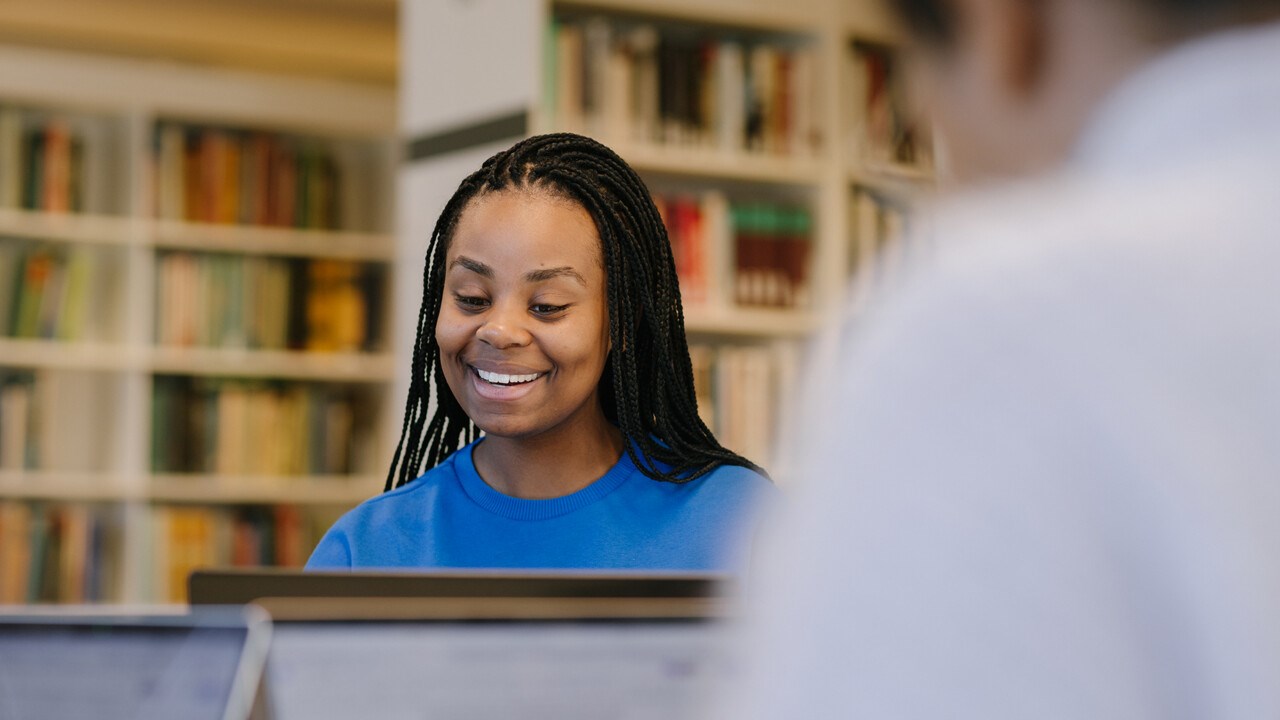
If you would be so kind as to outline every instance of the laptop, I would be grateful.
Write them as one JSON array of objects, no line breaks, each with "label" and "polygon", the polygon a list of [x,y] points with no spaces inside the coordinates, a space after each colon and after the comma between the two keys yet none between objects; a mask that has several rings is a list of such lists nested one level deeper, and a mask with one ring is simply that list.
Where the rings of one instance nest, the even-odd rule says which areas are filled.
[{"label": "laptop", "polygon": [[255,707],[271,634],[270,619],[262,609],[252,606],[219,609],[203,608],[187,612],[142,612],[126,609],[114,611],[103,607],[41,607],[0,607],[0,720],[35,718],[94,718],[102,720],[185,718],[193,720],[241,720],[259,715],[262,705]]},{"label": "laptop", "polygon": [[705,598],[723,595],[730,590],[728,576],[686,572],[640,573],[628,571],[547,571],[527,570],[517,571],[450,569],[446,570],[321,572],[273,568],[239,569],[197,569],[188,578],[188,595],[191,605],[224,605],[254,602],[266,598],[327,598],[350,597],[405,598],[445,597],[662,598]]},{"label": "laptop", "polygon": [[722,605],[726,586],[724,577],[690,573],[640,574],[622,571],[509,571],[475,570],[357,572],[317,572],[219,569],[195,571],[188,580],[192,604],[253,602],[271,612],[274,636],[265,678],[273,718],[287,720],[318,717],[554,718],[558,720],[617,717],[672,720],[704,717],[708,700],[733,671]]},{"label": "laptop", "polygon": [[596,720],[600,718],[626,718],[634,720],[690,720],[707,717],[711,703],[734,673],[731,637],[714,600],[706,598],[274,598],[266,600],[275,620],[266,682],[274,719],[285,720],[321,717],[420,717],[427,718]]}]

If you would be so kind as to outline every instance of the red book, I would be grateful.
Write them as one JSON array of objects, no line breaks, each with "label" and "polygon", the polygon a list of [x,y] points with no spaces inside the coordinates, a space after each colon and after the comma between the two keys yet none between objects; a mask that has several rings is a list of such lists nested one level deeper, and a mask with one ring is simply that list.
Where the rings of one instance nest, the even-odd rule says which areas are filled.
[{"label": "red book", "polygon": [[65,122],[56,119],[49,122],[44,130],[45,134],[41,197],[43,201],[43,210],[50,212],[67,212],[70,208],[71,142],[70,131]]}]

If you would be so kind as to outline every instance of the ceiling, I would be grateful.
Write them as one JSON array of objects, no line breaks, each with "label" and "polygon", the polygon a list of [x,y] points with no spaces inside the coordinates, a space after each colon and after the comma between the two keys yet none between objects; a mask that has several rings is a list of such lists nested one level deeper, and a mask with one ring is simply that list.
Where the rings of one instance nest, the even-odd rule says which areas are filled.
[{"label": "ceiling", "polygon": [[397,0],[108,0],[20,0],[16,2],[0,2],[0,43],[169,59],[176,61],[394,86],[397,75]]}]

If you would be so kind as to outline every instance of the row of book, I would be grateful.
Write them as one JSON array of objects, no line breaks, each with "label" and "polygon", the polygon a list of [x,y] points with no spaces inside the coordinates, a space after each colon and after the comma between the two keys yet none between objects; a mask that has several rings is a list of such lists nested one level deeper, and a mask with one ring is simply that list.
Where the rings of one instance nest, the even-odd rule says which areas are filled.
[{"label": "row of book", "polygon": [[323,384],[281,384],[158,375],[154,381],[152,399],[152,468],[159,473],[214,473],[228,475],[295,476],[310,474],[347,474],[357,465],[361,448],[372,440],[363,429],[369,427],[368,409],[356,392],[348,388]]},{"label": "row of book", "polygon": [[814,52],[811,48],[778,38],[713,37],[685,28],[618,22],[598,16],[584,19],[558,18],[548,26],[544,103],[557,127],[616,140],[700,146],[728,151],[755,151],[786,155],[811,155],[820,143],[816,105]]},{"label": "row of book", "polygon": [[49,212],[105,211],[103,175],[106,149],[100,122],[91,118],[53,115],[11,106],[0,106],[0,208],[17,208]]},{"label": "row of book", "polygon": [[684,302],[690,305],[732,303],[740,306],[802,308],[810,305],[810,275],[813,222],[809,209],[797,206],[764,202],[732,203],[719,191],[709,191],[700,195],[657,195],[654,200],[668,230]]},{"label": "row of book", "polygon": [[864,308],[877,297],[896,288],[905,277],[909,267],[923,258],[930,251],[925,234],[913,231],[914,220],[909,208],[901,201],[861,187],[856,191],[851,210],[852,216],[850,224],[853,232],[848,273],[850,277],[851,307],[857,309]]},{"label": "row of book", "polygon": [[701,417],[723,445],[767,469],[771,468],[776,457],[774,444],[779,428],[779,418],[785,413],[789,399],[793,397],[800,363],[800,349],[795,343],[784,343],[749,345],[719,345],[693,344],[690,348],[699,413]]},{"label": "row of book", "polygon": [[185,602],[187,598],[187,577],[196,569],[209,567],[302,566],[322,533],[334,519],[327,515],[322,517],[290,505],[267,506],[219,507],[173,505],[152,507],[143,521],[149,526],[138,531],[152,540],[147,545],[148,555],[143,558],[143,567],[150,570],[142,579],[141,595],[157,602]]},{"label": "row of book", "polygon": [[0,336],[72,340],[100,340],[106,325],[95,315],[111,303],[103,301],[116,293],[113,284],[116,274],[112,272],[109,251],[98,247],[36,243],[0,238]]},{"label": "row of book", "polygon": [[121,413],[119,387],[104,374],[93,370],[33,369],[0,368],[0,471],[44,470],[58,472],[85,473],[99,471],[112,463],[114,434],[119,431],[118,424],[103,422],[103,418],[114,418]]},{"label": "row of book", "polygon": [[157,259],[155,338],[159,345],[272,349],[292,349],[325,352],[352,352],[373,350],[380,344],[386,272],[382,265],[330,259],[290,259],[210,253],[165,252]]},{"label": "row of book", "polygon": [[268,132],[183,124],[169,121],[158,123],[155,132],[155,208],[161,219],[318,229],[353,228],[357,209],[353,191],[358,179],[350,176],[357,158],[340,143],[316,138]]},{"label": "row of book", "polygon": [[[0,604],[122,602],[123,528],[128,509],[112,504],[50,503],[0,499]],[[296,567],[303,565],[322,532],[333,520],[332,513],[305,512],[296,506],[252,506],[220,508],[160,504],[128,516],[130,522],[146,526],[137,530],[148,539],[137,595],[145,602],[185,602],[187,576],[196,568],[273,566]]]},{"label": "row of book", "polygon": [[917,120],[911,108],[902,65],[893,49],[883,45],[859,41],[854,43],[848,55],[847,75],[851,83],[848,100],[851,104],[846,113],[851,159],[859,166],[881,169],[904,167],[926,170],[933,166],[931,132],[927,125]]},{"label": "row of book", "polygon": [[79,504],[51,505],[9,500],[0,502],[0,604],[45,603],[80,603],[118,600],[121,580],[120,567],[123,522],[121,507]]}]

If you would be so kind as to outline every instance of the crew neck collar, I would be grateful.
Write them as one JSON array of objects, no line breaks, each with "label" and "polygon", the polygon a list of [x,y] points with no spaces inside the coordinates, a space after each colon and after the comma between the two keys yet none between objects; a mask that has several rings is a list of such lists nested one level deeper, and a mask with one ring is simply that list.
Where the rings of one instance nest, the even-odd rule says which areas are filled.
[{"label": "crew neck collar", "polygon": [[625,450],[618,461],[601,477],[580,490],[561,497],[544,499],[524,499],[507,495],[489,486],[479,475],[474,463],[473,451],[480,439],[459,450],[454,463],[459,480],[466,494],[476,503],[492,513],[516,520],[544,520],[564,515],[595,503],[625,483],[638,471]]}]

